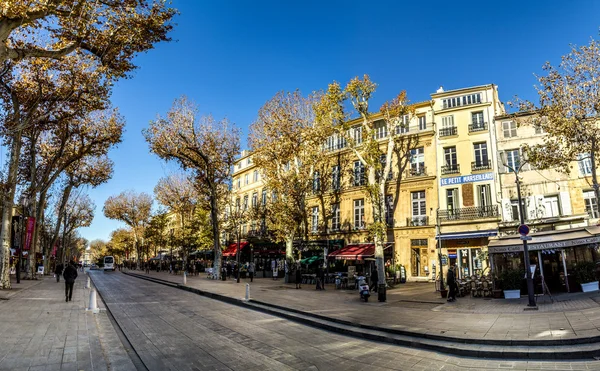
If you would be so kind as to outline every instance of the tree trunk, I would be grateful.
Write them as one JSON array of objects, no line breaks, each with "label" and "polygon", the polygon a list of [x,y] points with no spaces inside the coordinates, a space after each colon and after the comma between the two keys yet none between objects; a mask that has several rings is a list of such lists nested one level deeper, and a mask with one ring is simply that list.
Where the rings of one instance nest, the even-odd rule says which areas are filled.
[{"label": "tree trunk", "polygon": [[592,136],[591,143],[590,157],[591,161],[592,179],[592,184],[595,195],[596,201],[596,210],[600,215],[600,185],[598,184],[596,164],[596,160],[595,155],[597,151],[597,147],[596,138]]},{"label": "tree trunk", "polygon": [[11,235],[10,231],[13,212],[14,197],[17,183],[17,176],[19,164],[20,154],[22,143],[22,131],[18,130],[12,138],[7,182],[6,183],[6,191],[4,201],[4,206],[2,216],[2,223],[0,231],[0,237],[2,241],[2,245],[0,259],[0,289],[11,289],[10,276],[10,239]]},{"label": "tree trunk", "polygon": [[[64,189],[62,197],[61,202],[57,216],[57,220],[55,229],[53,237],[50,245],[52,248],[56,245],[59,238],[60,232],[60,227],[62,223],[62,219],[65,213],[66,205],[70,196],[73,187],[73,183],[69,183]],[[64,237],[62,243],[58,247],[57,256],[54,262],[60,262],[64,265],[66,256],[64,246]]]},{"label": "tree trunk", "polygon": [[294,235],[295,234],[291,233],[290,234],[286,236],[285,241],[286,246],[285,271],[285,277],[284,281],[285,283],[289,283],[290,282],[289,275],[289,265],[295,261],[293,254],[293,243]]},{"label": "tree trunk", "polygon": [[210,201],[210,205],[211,225],[214,238],[213,244],[214,246],[214,251],[213,274],[217,280],[220,279],[221,272],[222,258],[222,253],[220,245],[220,239],[218,219],[219,216],[217,202],[217,193],[214,188],[211,192]]}]

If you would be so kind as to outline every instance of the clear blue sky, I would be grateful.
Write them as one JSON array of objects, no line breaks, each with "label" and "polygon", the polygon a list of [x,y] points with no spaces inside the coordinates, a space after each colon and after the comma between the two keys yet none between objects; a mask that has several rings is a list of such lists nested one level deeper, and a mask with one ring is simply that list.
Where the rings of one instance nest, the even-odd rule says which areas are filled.
[{"label": "clear blue sky", "polygon": [[541,73],[541,66],[546,60],[556,64],[561,55],[568,53],[570,44],[587,44],[591,36],[597,39],[600,22],[600,2],[593,0],[567,1],[426,1],[280,1],[238,1],[174,0],[173,4],[180,12],[171,43],[158,45],[156,49],[137,58],[138,69],[131,79],[122,81],[114,88],[113,101],[128,121],[123,143],[110,154],[116,165],[113,180],[89,192],[96,204],[96,216],[91,227],[80,230],[87,239],[108,239],[110,232],[123,224],[103,217],[102,208],[107,197],[127,189],[152,193],[158,179],[178,169],[175,164],[167,165],[149,152],[141,132],[152,119],[168,110],[174,99],[184,94],[197,101],[202,112],[220,118],[226,116],[243,130],[242,147],[247,147],[246,134],[259,108],[278,91],[299,89],[305,93],[324,89],[334,80],[345,83],[354,76],[367,74],[380,85],[373,99],[372,109],[406,89],[412,102],[425,100],[440,86],[449,89],[492,83],[498,84],[501,100],[508,101],[515,95],[535,99],[533,73]]}]

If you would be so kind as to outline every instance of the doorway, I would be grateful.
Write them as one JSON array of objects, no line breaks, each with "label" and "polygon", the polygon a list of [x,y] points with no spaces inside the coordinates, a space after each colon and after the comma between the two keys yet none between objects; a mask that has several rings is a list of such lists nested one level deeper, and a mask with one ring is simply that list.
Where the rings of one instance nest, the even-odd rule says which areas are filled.
[{"label": "doorway", "polygon": [[411,251],[411,274],[413,277],[418,276],[420,276],[421,264],[420,248],[412,248]]}]

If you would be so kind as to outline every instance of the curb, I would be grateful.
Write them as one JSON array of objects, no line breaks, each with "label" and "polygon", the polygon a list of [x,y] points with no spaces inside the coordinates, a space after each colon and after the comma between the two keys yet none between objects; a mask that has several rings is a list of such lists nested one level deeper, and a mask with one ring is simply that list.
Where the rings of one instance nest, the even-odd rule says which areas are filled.
[{"label": "curb", "polygon": [[360,324],[284,307],[251,299],[247,302],[241,299],[236,299],[225,295],[209,292],[158,278],[144,276],[139,274],[121,272],[127,275],[172,287],[241,307],[258,311],[283,318],[309,326],[363,339],[434,351],[461,356],[502,359],[506,358],[521,359],[579,359],[592,358],[600,355],[600,337],[593,337],[574,339],[550,340],[517,340],[467,339],[428,334],[424,334]]}]

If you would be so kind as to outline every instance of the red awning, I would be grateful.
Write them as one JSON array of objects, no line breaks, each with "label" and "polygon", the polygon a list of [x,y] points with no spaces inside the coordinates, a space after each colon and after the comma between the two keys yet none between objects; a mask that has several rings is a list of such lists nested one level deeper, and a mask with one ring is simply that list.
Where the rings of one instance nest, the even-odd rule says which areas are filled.
[{"label": "red awning", "polygon": [[[228,246],[226,250],[223,251],[222,256],[227,257],[231,257],[236,255],[237,251],[238,243],[236,242],[237,243],[232,243]],[[242,251],[249,243],[250,242],[243,241],[245,242],[240,242],[240,246]]]},{"label": "red awning", "polygon": [[[363,260],[366,258],[374,258],[375,246],[373,243],[368,243],[366,244],[354,244],[348,245],[343,248],[334,251],[327,255],[329,260],[333,258],[341,260]],[[384,250],[391,246],[391,243],[387,243],[384,247]]]}]

